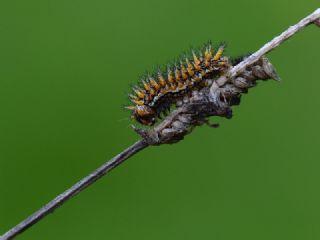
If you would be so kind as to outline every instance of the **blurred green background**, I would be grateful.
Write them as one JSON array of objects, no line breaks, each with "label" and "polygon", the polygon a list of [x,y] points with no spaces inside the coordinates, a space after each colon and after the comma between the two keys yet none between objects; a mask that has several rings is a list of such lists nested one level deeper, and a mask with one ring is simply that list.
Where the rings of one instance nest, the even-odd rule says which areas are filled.
[{"label": "blurred green background", "polygon": [[[214,42],[227,41],[229,54],[234,56],[256,50],[271,38],[319,7],[319,1],[276,0],[262,1],[221,1],[211,0],[189,1],[154,1],[140,0],[132,1],[12,0],[0,2],[0,233],[3,233],[116,154],[136,141],[139,137],[131,130],[128,112],[122,110],[131,84],[136,82],[139,75],[159,64],[164,64],[192,46],[198,46],[209,40]],[[268,56],[282,78],[281,82],[262,82],[243,97],[241,105],[234,108],[234,118],[230,120],[214,119],[222,125],[219,129],[198,128],[180,144],[149,148],[135,156],[19,237],[20,240],[83,239],[154,239],[186,240],[191,239],[247,240],[320,239],[320,198],[319,95],[320,83],[319,78],[320,30],[313,26],[307,28]]]}]

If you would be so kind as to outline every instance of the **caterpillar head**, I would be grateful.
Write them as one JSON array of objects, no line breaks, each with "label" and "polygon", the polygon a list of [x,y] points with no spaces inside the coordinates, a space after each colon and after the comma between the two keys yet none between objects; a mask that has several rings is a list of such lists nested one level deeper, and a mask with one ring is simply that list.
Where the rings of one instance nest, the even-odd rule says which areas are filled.
[{"label": "caterpillar head", "polygon": [[154,125],[154,124],[156,120],[156,114],[154,110],[150,107],[146,105],[144,105],[138,106],[140,105],[136,106],[132,113],[133,118],[137,120],[140,123],[144,125],[150,125],[148,126]]}]

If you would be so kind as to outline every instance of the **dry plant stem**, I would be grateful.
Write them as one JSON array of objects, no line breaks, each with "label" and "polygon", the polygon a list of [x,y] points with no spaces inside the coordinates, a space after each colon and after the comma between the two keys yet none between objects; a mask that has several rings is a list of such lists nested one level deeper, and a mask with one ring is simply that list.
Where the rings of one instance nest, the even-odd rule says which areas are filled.
[{"label": "dry plant stem", "polygon": [[[35,224],[68,200],[79,193],[84,189],[102,177],[107,173],[133,155],[143,149],[150,145],[143,140],[140,140],[106,163],[70,188],[43,207],[39,210],[4,234],[0,239],[1,240],[8,240],[13,238]],[[245,71],[245,69],[261,59],[266,54],[278,46],[283,42],[296,33],[308,25],[313,23],[320,27],[320,9],[317,10],[299,22],[265,45],[256,52],[234,67],[230,69],[227,74],[216,81],[217,87],[224,85],[228,80],[239,75]],[[175,112],[164,121],[162,125],[164,125],[179,113]]]},{"label": "dry plant stem", "polygon": [[39,221],[47,215],[52,212],[68,200],[79,193],[84,189],[99,179],[133,155],[148,146],[143,140],[140,140],[116,156],[86,177],[58,196],[46,205],[16,226],[3,235],[0,240],[7,240],[12,239],[16,236],[24,231]]},{"label": "dry plant stem", "polygon": [[234,77],[236,76],[249,66],[256,62],[257,61],[263,56],[278,46],[283,42],[311,23],[313,23],[318,26],[320,25],[320,8],[319,8],[296,24],[288,28],[288,29],[278,36],[274,38],[274,39],[267,43],[257,51],[251,55],[243,61],[234,67],[230,70],[229,75],[230,77]]}]

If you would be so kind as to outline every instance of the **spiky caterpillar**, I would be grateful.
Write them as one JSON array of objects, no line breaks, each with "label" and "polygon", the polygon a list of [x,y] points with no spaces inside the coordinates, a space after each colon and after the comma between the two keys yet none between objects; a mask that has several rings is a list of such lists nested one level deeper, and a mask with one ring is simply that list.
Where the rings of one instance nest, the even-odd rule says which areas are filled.
[{"label": "spiky caterpillar", "polygon": [[228,57],[223,57],[224,46],[222,45],[214,52],[210,44],[197,55],[194,51],[192,52],[193,60],[186,58],[185,62],[180,61],[180,65],[175,67],[173,71],[169,66],[167,69],[167,76],[163,78],[163,73],[160,71],[156,74],[149,76],[147,80],[142,81],[142,87],[137,87],[133,88],[134,94],[129,95],[131,102],[135,105],[126,108],[132,111],[132,117],[142,124],[151,126],[156,122],[157,118],[161,118],[161,114],[166,112],[171,106],[176,104],[185,98],[190,97],[193,91],[202,89],[204,87],[208,85],[207,80],[216,78],[216,77],[221,75],[225,70],[229,68],[230,64]]}]

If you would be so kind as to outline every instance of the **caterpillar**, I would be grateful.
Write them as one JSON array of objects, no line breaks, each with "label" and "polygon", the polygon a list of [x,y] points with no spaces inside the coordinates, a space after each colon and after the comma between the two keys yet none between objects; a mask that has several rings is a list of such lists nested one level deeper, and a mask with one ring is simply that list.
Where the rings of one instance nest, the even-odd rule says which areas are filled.
[{"label": "caterpillar", "polygon": [[186,57],[184,61],[180,60],[179,64],[175,64],[175,68],[167,67],[166,71],[166,75],[160,70],[153,74],[150,74],[146,79],[141,82],[141,86],[135,86],[133,89],[133,93],[129,95],[130,100],[134,105],[125,107],[132,112],[131,115],[136,121],[144,125],[153,126],[157,120],[167,113],[171,106],[176,104],[191,95],[193,90],[200,90],[208,85],[207,80],[212,79],[222,74],[227,69],[230,67],[229,58],[222,55],[225,48],[224,44],[219,46],[215,52],[210,43],[197,54],[192,50],[192,60]]}]

